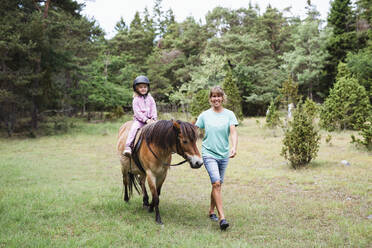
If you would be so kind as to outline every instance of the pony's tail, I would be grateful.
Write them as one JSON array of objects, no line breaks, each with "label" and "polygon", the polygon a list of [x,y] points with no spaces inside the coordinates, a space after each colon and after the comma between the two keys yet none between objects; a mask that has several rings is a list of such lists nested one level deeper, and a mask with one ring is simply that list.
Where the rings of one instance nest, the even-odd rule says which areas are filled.
[{"label": "pony's tail", "polygon": [[138,194],[141,194],[141,191],[139,189],[140,181],[138,177],[139,176],[137,176],[130,172],[128,172],[129,184],[128,182],[129,194],[131,197],[133,194],[133,185]]}]

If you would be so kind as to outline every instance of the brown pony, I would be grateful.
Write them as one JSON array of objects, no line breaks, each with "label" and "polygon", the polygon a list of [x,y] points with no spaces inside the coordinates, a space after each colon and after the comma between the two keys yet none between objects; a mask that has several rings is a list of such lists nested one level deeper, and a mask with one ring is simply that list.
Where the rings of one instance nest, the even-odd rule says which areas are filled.
[{"label": "brown pony", "polygon": [[[133,185],[139,194],[138,185],[140,185],[143,195],[143,206],[148,208],[149,212],[153,212],[155,207],[156,218],[155,219],[158,224],[162,224],[161,218],[159,212],[159,196],[161,192],[161,188],[166,177],[171,161],[171,157],[172,153],[177,153],[190,163],[191,168],[200,168],[203,163],[198,149],[196,145],[197,135],[195,126],[187,122],[168,120],[161,120],[154,123],[146,125],[142,128],[139,140],[143,140],[139,144],[138,151],[132,154],[131,160],[122,154],[128,134],[133,121],[129,121],[123,124],[119,131],[117,150],[120,157],[121,167],[123,177],[124,193],[124,201],[128,202],[131,195]],[[149,198],[147,193],[145,183],[147,180],[152,196],[151,204],[148,203]],[[140,163],[140,167],[136,166],[135,159]]]}]

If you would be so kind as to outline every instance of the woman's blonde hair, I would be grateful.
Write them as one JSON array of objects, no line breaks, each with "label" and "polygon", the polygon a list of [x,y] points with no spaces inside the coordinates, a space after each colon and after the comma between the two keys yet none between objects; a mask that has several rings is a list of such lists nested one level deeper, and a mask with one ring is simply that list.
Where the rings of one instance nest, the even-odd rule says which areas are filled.
[{"label": "woman's blonde hair", "polygon": [[210,89],[209,98],[209,103],[211,104],[210,100],[213,94],[217,94],[218,96],[222,96],[223,100],[222,102],[225,103],[227,101],[227,97],[223,89],[221,89],[223,88],[219,86],[215,86]]}]

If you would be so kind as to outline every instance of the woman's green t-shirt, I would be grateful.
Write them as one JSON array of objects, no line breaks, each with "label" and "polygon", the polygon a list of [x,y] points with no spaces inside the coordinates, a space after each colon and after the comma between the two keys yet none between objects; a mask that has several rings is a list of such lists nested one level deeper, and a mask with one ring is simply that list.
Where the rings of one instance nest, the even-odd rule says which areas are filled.
[{"label": "woman's green t-shirt", "polygon": [[223,109],[223,111],[219,113],[216,112],[211,109],[208,109],[200,114],[195,125],[200,128],[205,129],[205,135],[203,139],[202,146],[202,152],[203,156],[210,156],[218,159],[227,158],[229,157],[229,144],[230,126],[233,125],[237,126],[238,124],[237,118],[233,112],[227,109]]}]

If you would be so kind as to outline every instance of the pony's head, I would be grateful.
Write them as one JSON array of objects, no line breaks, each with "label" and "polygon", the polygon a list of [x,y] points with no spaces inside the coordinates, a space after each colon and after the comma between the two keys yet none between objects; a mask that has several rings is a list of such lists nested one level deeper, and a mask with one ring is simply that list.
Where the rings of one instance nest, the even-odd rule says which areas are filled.
[{"label": "pony's head", "polygon": [[203,163],[202,159],[196,144],[197,138],[197,134],[196,127],[190,123],[177,120],[177,121],[160,120],[152,124],[148,125],[147,124],[143,130],[143,133],[147,143],[149,144],[151,143],[160,148],[164,150],[171,150],[176,152],[187,160],[192,168],[200,168]]},{"label": "pony's head", "polygon": [[203,162],[196,144],[197,138],[197,134],[196,127],[192,124],[187,122],[177,121],[172,120],[174,129],[177,135],[178,142],[177,153],[184,157],[190,164],[191,168],[199,168],[202,166]]}]

